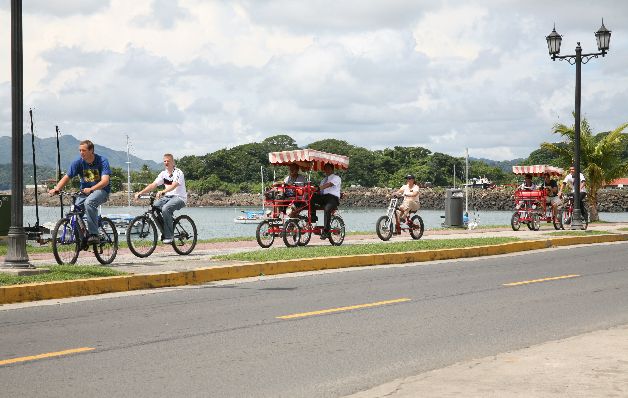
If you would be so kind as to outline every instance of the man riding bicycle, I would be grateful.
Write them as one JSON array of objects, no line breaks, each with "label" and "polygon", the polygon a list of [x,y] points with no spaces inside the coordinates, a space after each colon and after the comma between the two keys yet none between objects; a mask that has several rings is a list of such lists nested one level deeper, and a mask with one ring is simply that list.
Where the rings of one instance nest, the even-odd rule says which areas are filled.
[{"label": "man riding bicycle", "polygon": [[172,243],[174,235],[174,227],[173,212],[186,206],[187,196],[183,171],[175,167],[174,159],[172,154],[166,153],[163,157],[163,161],[165,168],[157,177],[154,182],[148,185],[142,190],[135,194],[136,199],[146,192],[151,191],[159,186],[164,185],[164,189],[157,192],[157,200],[153,205],[161,210],[163,217],[164,224],[163,229],[163,243],[168,244]]},{"label": "man riding bicycle", "polygon": [[[568,185],[571,189],[571,193],[573,193],[575,189],[574,190],[575,176],[575,167],[571,166],[569,170],[570,172],[563,181],[558,194],[559,197],[563,197],[562,196],[563,189]],[[580,209],[584,209],[584,201],[587,195],[584,175],[580,172]]]},{"label": "man riding bicycle", "polygon": [[57,183],[55,187],[49,190],[50,195],[58,194],[63,187],[75,176],[80,176],[80,189],[82,194],[76,200],[75,205],[80,205],[85,204],[85,210],[87,218],[87,226],[89,234],[88,240],[88,244],[99,243],[98,226],[98,207],[107,201],[110,193],[110,178],[111,172],[108,160],[104,157],[94,153],[94,144],[88,140],[80,141],[79,148],[80,157],[72,162],[65,176]]},{"label": "man riding bicycle", "polygon": [[[399,207],[399,211],[400,212],[396,213],[397,225],[399,225],[399,221],[404,222],[407,215],[412,212],[416,212],[419,208],[419,204],[418,200],[419,190],[418,186],[415,183],[415,177],[411,174],[406,176],[406,184],[401,187],[397,192],[397,195],[403,195],[403,202]],[[398,230],[394,232],[398,234],[402,231]]]}]

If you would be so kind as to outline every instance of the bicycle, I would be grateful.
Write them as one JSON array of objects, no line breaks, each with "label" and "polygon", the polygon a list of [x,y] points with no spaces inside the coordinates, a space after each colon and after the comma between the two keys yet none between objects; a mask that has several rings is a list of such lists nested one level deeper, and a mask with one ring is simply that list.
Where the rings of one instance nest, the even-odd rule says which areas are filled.
[{"label": "bicycle", "polygon": [[[574,200],[573,193],[569,193],[571,194],[566,194],[567,200],[563,207],[559,210],[558,219],[559,217],[560,228],[564,230],[565,229],[565,225],[570,226],[572,221],[573,212],[574,204]],[[586,200],[581,200],[582,229],[586,230],[588,226],[589,215]]]},{"label": "bicycle", "polygon": [[406,218],[406,221],[402,223],[397,220],[396,214],[399,210],[399,206],[401,205],[400,197],[394,196],[390,200],[386,215],[380,217],[376,223],[376,232],[379,238],[384,241],[388,241],[392,236],[394,231],[401,233],[402,230],[408,230],[412,238],[416,240],[420,239],[424,232],[424,223],[421,217],[415,214],[417,212],[409,212]]},{"label": "bicycle", "polygon": [[[81,250],[88,251],[91,246],[97,259],[103,265],[110,264],[116,258],[118,247],[118,234],[114,224],[111,220],[100,215],[98,217],[98,227],[99,243],[88,243],[89,236],[86,224],[83,218],[85,213],[83,206],[76,204],[76,199],[83,194],[79,191],[70,193],[72,200],[72,204],[69,212],[56,223],[51,235],[53,252],[56,261],[59,265],[68,264],[75,264]],[[60,192],[59,195],[66,195],[69,193]]]},{"label": "bicycle", "polygon": [[[156,198],[154,194],[140,196],[140,199],[150,199],[150,207],[144,214],[136,217],[129,223],[126,233],[126,238],[128,246],[131,252],[138,257],[143,258],[147,257],[152,254],[157,245],[157,227],[163,236],[163,218],[161,210],[153,205]],[[195,224],[189,216],[185,215],[180,215],[174,219],[174,234],[172,244],[173,249],[180,255],[189,255],[197,244],[197,229]]]}]

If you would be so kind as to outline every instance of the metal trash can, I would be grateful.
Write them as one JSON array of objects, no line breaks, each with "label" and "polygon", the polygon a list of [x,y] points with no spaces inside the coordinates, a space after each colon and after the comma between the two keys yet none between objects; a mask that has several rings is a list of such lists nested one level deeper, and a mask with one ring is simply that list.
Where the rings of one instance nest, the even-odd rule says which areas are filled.
[{"label": "metal trash can", "polygon": [[443,226],[448,227],[463,227],[463,202],[464,194],[461,189],[446,189],[445,210],[445,221]]},{"label": "metal trash can", "polygon": [[0,194],[0,236],[7,236],[11,225],[11,195],[4,194]]}]

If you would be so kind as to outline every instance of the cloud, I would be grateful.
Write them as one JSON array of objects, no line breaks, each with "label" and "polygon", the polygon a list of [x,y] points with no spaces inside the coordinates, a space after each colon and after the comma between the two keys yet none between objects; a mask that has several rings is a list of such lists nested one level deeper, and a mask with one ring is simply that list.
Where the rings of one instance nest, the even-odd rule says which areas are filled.
[{"label": "cloud", "polygon": [[[52,16],[62,18],[73,15],[88,15],[100,12],[110,6],[110,0],[27,0],[22,3],[22,10],[23,14],[35,14]],[[10,0],[0,0],[0,9],[10,10]]]},{"label": "cloud", "polygon": [[148,26],[155,26],[162,29],[172,29],[179,20],[184,20],[190,17],[190,12],[185,8],[179,6],[178,0],[153,0],[151,7],[150,14],[138,16],[133,19],[134,23],[141,27]]}]

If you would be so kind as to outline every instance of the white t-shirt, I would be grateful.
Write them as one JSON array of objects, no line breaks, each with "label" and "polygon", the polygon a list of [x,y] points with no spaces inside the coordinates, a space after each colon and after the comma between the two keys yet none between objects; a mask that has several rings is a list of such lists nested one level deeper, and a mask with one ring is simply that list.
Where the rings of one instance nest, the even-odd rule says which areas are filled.
[{"label": "white t-shirt", "polygon": [[284,183],[286,184],[290,184],[301,183],[305,184],[306,180],[305,181],[305,176],[301,174],[299,174],[296,179],[292,179],[290,175],[289,175],[284,179]]},{"label": "white t-shirt", "polygon": [[321,189],[321,194],[332,194],[340,199],[341,185],[341,178],[335,174],[331,174],[325,177],[321,182],[320,185],[323,185],[328,182],[332,183],[333,185],[325,189]]},{"label": "white t-shirt", "polygon": [[[563,182],[564,183],[568,184],[571,188],[572,192],[574,192],[574,180],[575,180],[571,173],[569,173],[565,178]],[[583,174],[581,172],[580,174],[580,183],[584,182],[585,178]],[[586,184],[581,190],[580,192],[586,192]]]},{"label": "white t-shirt", "polygon": [[187,200],[187,194],[185,185],[185,181],[183,172],[179,169],[175,167],[171,176],[167,170],[162,171],[157,177],[153,183],[159,186],[163,185],[167,187],[174,182],[178,182],[179,185],[173,190],[166,193],[165,196],[169,197],[174,196],[179,196],[185,203]]},{"label": "white t-shirt", "polygon": [[418,201],[418,195],[411,197],[405,196],[407,195],[419,192],[419,188],[416,184],[411,188],[406,184],[402,186],[400,190],[403,190],[404,200],[405,201],[414,201],[414,202]]}]

